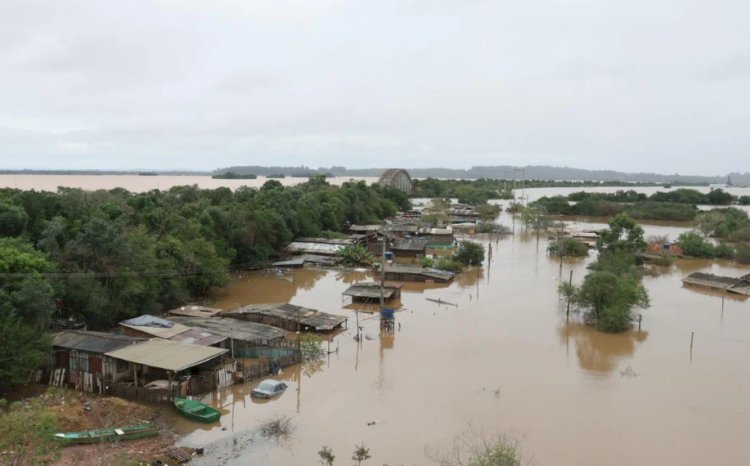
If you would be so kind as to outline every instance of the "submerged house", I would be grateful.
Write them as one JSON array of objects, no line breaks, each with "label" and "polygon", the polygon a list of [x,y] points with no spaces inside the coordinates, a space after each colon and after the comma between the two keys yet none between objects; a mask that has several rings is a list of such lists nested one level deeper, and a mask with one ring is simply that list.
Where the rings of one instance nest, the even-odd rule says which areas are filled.
[{"label": "submerged house", "polygon": [[146,340],[135,337],[101,332],[74,330],[65,330],[53,335],[53,351],[50,361],[50,384],[60,386],[68,386],[88,392],[104,393],[107,385],[118,381],[127,374],[129,366],[106,356],[108,352],[135,345]]},{"label": "submerged house", "polygon": [[450,282],[454,279],[455,273],[426,267],[407,265],[391,264],[384,267],[385,278],[389,280],[423,282],[428,282],[445,283]]},{"label": "submerged house", "polygon": [[422,238],[413,238],[409,239],[404,239],[396,241],[390,248],[396,257],[405,258],[417,258],[425,255],[429,240]]},{"label": "submerged house", "polygon": [[[379,301],[381,294],[381,284],[376,282],[361,282],[351,286],[341,294],[351,297],[353,302],[366,302]],[[384,283],[382,289],[382,295],[385,300],[389,300],[395,298],[399,298],[401,295],[401,289],[403,285],[391,283]]]},{"label": "submerged house", "polygon": [[331,331],[342,327],[347,322],[347,317],[323,312],[290,304],[276,303],[272,304],[252,304],[230,311],[226,311],[221,315],[228,317],[266,324],[291,331],[303,330],[320,331]]},{"label": "submerged house", "polygon": [[351,239],[308,238],[297,238],[287,246],[286,251],[292,254],[306,254],[324,256],[334,256],[338,255],[339,251],[347,246],[355,245],[355,240]]},{"label": "submerged house", "polygon": [[695,272],[682,279],[684,284],[697,286],[715,289],[745,296],[750,296],[750,273],[739,278],[719,276],[711,274],[699,272]]}]

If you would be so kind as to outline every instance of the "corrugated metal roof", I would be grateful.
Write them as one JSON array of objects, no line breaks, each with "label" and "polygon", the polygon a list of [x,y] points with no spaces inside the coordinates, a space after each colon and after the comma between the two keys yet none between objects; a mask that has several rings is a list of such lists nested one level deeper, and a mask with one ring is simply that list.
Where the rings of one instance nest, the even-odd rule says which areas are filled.
[{"label": "corrugated metal roof", "polygon": [[416,238],[412,239],[408,239],[397,241],[391,248],[392,250],[397,251],[423,251],[427,248],[428,241],[427,239]]},{"label": "corrugated metal roof", "polygon": [[217,335],[238,340],[271,340],[285,337],[288,333],[287,331],[271,326],[263,324],[228,318],[215,317],[211,318],[177,317],[175,319],[182,323],[206,329]]},{"label": "corrugated metal roof", "polygon": [[385,265],[385,273],[404,274],[420,275],[429,278],[444,281],[449,281],[454,278],[455,274],[451,272],[425,267],[395,264]]},{"label": "corrugated metal roof", "polygon": [[[380,283],[370,282],[365,282],[363,283],[358,283],[351,286],[341,294],[343,295],[361,298],[369,298],[376,299],[380,297]],[[386,299],[390,299],[403,285],[386,283],[383,287],[383,297]]]},{"label": "corrugated metal roof", "polygon": [[106,353],[107,356],[129,362],[176,372],[193,367],[217,357],[229,350],[214,347],[198,345],[159,339],[152,339],[127,347]]},{"label": "corrugated metal roof", "polygon": [[327,255],[336,255],[339,250],[343,249],[346,245],[337,244],[302,242],[291,242],[287,247],[287,251],[294,253],[309,253]]},{"label": "corrugated metal roof", "polygon": [[190,328],[188,326],[173,322],[174,325],[170,328],[146,326],[142,325],[134,325],[128,324],[125,321],[118,324],[122,326],[133,329],[158,338],[168,339],[186,331]]},{"label": "corrugated metal roof", "polygon": [[185,316],[196,317],[210,317],[218,314],[224,311],[223,309],[194,305],[186,305],[166,312],[171,315]]},{"label": "corrugated metal roof", "polygon": [[214,345],[226,340],[227,337],[216,335],[203,329],[188,327],[188,330],[172,337],[168,340],[208,346]]},{"label": "corrugated metal roof", "polygon": [[330,314],[312,309],[290,304],[276,303],[271,304],[256,304],[245,306],[235,310],[223,314],[229,317],[239,317],[245,314],[257,314],[276,317],[294,322],[298,322],[304,326],[311,327],[315,330],[331,330],[344,323],[348,319],[344,316]]},{"label": "corrugated metal roof", "polygon": [[75,350],[96,353],[104,353],[143,341],[145,339],[102,332],[66,330],[53,335],[53,346]]}]

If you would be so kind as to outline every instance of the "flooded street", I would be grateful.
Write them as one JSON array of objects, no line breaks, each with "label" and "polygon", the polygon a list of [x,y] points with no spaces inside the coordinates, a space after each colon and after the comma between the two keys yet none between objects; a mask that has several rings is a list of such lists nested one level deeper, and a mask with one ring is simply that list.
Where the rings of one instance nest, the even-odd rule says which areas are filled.
[{"label": "flooded street", "polygon": [[[582,280],[588,260],[559,261],[546,256],[547,239],[523,233],[517,224],[515,235],[492,243],[492,263],[463,273],[451,285],[407,284],[403,290],[395,335],[380,338],[377,318],[360,312],[360,324],[373,339],[355,342],[355,312],[341,294],[351,283],[375,276],[368,273],[300,269],[283,275],[261,272],[237,276],[215,304],[229,308],[251,303],[287,302],[349,316],[349,329],[332,338],[331,348],[340,350],[315,367],[288,368],[281,377],[290,387],[279,399],[259,403],[249,398],[254,384],[238,386],[215,395],[215,404],[225,410],[220,428],[188,432],[197,426],[183,422],[181,445],[206,446],[206,455],[198,464],[316,465],[317,452],[324,445],[331,447],[342,465],[347,463],[355,444],[366,443],[373,457],[366,464],[429,464],[424,449],[446,443],[470,425],[492,432],[510,433],[520,440],[526,456],[539,465],[738,465],[750,463],[750,454],[744,443],[750,431],[750,368],[750,307],[747,301],[726,297],[723,312],[721,296],[683,287],[680,278],[695,270],[731,275],[747,274],[749,268],[726,262],[680,261],[660,274],[643,278],[653,304],[643,312],[643,330],[608,336],[580,324],[577,316],[566,323],[564,305],[558,298],[557,285],[573,271],[573,282]],[[259,439],[252,434],[263,421],[279,415],[291,415],[294,431],[292,437],[278,442]],[[646,235],[666,234],[675,239],[686,227],[646,226]],[[439,305],[425,298],[441,299],[459,306]],[[696,333],[692,357],[689,350],[691,331]]]}]

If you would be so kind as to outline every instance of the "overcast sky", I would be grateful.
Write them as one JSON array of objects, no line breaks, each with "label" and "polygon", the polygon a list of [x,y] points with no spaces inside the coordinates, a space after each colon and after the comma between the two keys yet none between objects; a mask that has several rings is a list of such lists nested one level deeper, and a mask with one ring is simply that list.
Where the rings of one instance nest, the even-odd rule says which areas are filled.
[{"label": "overcast sky", "polygon": [[367,167],[403,167],[544,164],[584,168],[708,175],[750,170],[750,5],[749,0],[528,0],[399,0],[139,1],[1,0],[0,5],[0,168],[185,169],[207,170],[230,165],[287,165]]}]

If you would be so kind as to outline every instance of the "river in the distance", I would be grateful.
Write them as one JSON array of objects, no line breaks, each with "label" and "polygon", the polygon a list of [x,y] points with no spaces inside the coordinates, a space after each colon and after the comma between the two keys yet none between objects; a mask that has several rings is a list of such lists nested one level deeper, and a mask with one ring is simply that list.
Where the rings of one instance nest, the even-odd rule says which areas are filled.
[{"label": "river in the distance", "polygon": [[[492,260],[481,269],[463,272],[452,285],[407,284],[399,301],[398,329],[393,336],[379,336],[378,320],[360,313],[360,324],[372,339],[355,342],[355,312],[341,294],[353,282],[374,277],[368,272],[303,269],[284,274],[258,272],[237,276],[218,298],[217,306],[229,308],[251,303],[283,301],[349,316],[349,330],[334,337],[331,346],[340,349],[317,366],[287,369],[281,377],[291,386],[279,399],[258,404],[248,396],[253,383],[214,394],[213,401],[225,410],[221,429],[188,431],[180,443],[208,449],[198,464],[261,465],[317,465],[317,452],[326,444],[346,464],[356,443],[369,446],[373,465],[429,465],[425,450],[443,449],[468,428],[512,434],[535,465],[621,466],[637,464],[660,465],[750,465],[746,440],[750,430],[750,306],[746,300],[727,295],[722,306],[722,296],[682,286],[681,277],[698,270],[734,276],[750,272],[750,268],[727,262],[682,260],[643,279],[651,298],[651,307],[643,311],[643,329],[616,335],[604,334],[582,324],[575,315],[568,323],[556,287],[572,273],[574,282],[580,282],[591,259],[560,262],[546,255],[547,239],[523,231],[517,223],[514,235],[497,241],[482,240],[486,248],[492,247]],[[278,443],[249,436],[263,421],[278,415],[291,416],[294,434]],[[678,236],[686,226],[646,225],[646,235]],[[459,306],[439,305],[425,298],[438,298]],[[695,332],[694,347],[690,354],[691,332]],[[572,228],[600,226],[580,223]]]}]

